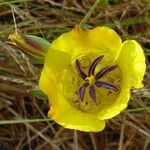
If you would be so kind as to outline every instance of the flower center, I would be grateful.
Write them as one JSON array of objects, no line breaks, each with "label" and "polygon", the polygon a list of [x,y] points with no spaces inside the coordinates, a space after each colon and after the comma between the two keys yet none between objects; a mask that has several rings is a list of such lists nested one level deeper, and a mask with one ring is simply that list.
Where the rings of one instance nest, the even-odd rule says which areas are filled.
[{"label": "flower center", "polygon": [[88,75],[83,71],[81,66],[78,60],[76,60],[76,69],[79,75],[85,82],[79,89],[79,96],[81,100],[82,101],[83,101],[85,93],[86,87],[90,84],[89,90],[89,94],[92,100],[95,104],[97,103],[96,100],[96,95],[95,86],[99,87],[100,88],[105,88],[111,90],[116,91],[119,89],[116,86],[110,83],[99,80],[100,79],[110,72],[116,69],[117,67],[117,65],[112,66],[108,67],[106,67],[101,70],[97,73],[95,75],[95,69],[99,62],[103,59],[104,55],[97,57],[92,63],[89,68],[88,73]]},{"label": "flower center", "polygon": [[[104,57],[105,56],[100,56],[95,59],[96,54],[92,53],[89,54],[80,56],[79,58],[74,61],[63,71],[59,77],[59,84],[62,91],[62,93],[67,101],[75,108],[87,113],[96,113],[108,106],[112,105],[114,103],[118,96],[120,92],[121,82],[122,77],[122,73],[119,67],[120,66],[114,65],[106,66],[106,64],[107,60],[103,61]],[[85,55],[87,59],[88,58],[86,62],[85,57]],[[84,58],[84,62],[83,64],[83,60]]]},{"label": "flower center", "polygon": [[85,81],[86,81],[91,85],[93,85],[95,82],[95,77],[92,75],[88,77],[86,77]]}]

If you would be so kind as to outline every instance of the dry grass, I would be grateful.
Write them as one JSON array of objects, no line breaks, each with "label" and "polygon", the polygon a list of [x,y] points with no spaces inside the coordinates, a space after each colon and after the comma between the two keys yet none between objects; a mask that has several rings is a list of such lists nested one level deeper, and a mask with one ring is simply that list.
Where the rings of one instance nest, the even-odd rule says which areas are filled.
[{"label": "dry grass", "polygon": [[[18,28],[24,33],[43,37],[51,41],[61,34],[71,29],[74,25],[79,24],[82,19],[86,14],[95,1],[93,0],[60,0],[56,1],[48,0],[38,0],[34,1],[30,0],[11,0],[13,1],[0,0],[0,84],[0,120],[15,120],[16,122],[8,124],[5,123],[0,126],[0,150],[63,150],[117,150],[150,150],[150,72],[149,74],[150,66],[150,5],[149,0],[110,0],[110,5],[99,5],[88,21],[85,27],[88,28],[94,27],[100,25],[106,25],[112,27],[121,35],[122,39],[135,39],[140,42],[145,51],[145,53],[147,60],[147,70],[144,82],[146,86],[142,89],[132,91],[132,98],[126,111],[114,118],[108,121],[105,130],[99,133],[87,133],[65,129],[54,122],[47,119],[42,122],[39,120],[35,120],[31,123],[23,119],[47,118],[48,105],[46,100],[38,96],[34,96],[32,89],[37,88],[38,84],[38,80],[42,65],[33,64],[26,55],[19,50],[11,47],[3,41],[7,41],[8,36]],[[22,119],[23,124],[17,124],[18,119]]]}]

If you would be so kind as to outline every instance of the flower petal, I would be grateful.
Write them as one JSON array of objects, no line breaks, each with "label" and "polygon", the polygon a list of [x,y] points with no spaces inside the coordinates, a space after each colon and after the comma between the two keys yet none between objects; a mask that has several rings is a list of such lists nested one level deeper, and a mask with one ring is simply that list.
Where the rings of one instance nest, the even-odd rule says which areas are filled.
[{"label": "flower petal", "polygon": [[56,121],[57,123],[62,125],[67,128],[85,131],[91,131],[95,132],[103,130],[105,126],[105,121],[102,120],[102,121],[97,118],[99,117],[95,114],[88,114],[76,109],[70,105],[70,104],[63,96],[58,89],[59,89],[57,83],[56,85],[55,79],[51,73],[51,72],[48,67],[44,67],[44,68],[41,75],[40,82],[40,86],[41,90],[45,92],[45,94],[47,94],[50,101],[51,107],[51,108],[48,114],[49,116],[50,117]]},{"label": "flower petal", "polygon": [[64,51],[68,53],[72,53],[70,54],[75,58],[80,55],[92,52],[92,53],[95,52],[99,54],[104,54],[106,59],[108,57],[112,60],[116,59],[118,56],[119,55],[122,42],[118,34],[113,30],[107,27],[97,27],[93,29],[89,30],[83,30],[78,26],[76,26],[73,30],[69,32],[64,34],[57,39],[52,43],[52,47],[59,50]]},{"label": "flower petal", "polygon": [[50,47],[46,56],[45,63],[45,64],[49,69],[50,67],[50,69],[54,74],[58,73],[62,73],[60,72],[65,69],[70,63],[71,57],[68,53],[58,50],[54,49],[55,48]]},{"label": "flower petal", "polygon": [[132,86],[136,88],[139,88],[143,86],[141,82],[142,82],[146,66],[145,63],[145,59],[143,51],[139,44],[136,41],[132,40],[128,40],[124,42],[118,59],[118,66],[121,68],[122,72],[122,80],[120,88],[120,94],[119,94],[117,99],[113,101],[115,102],[109,106],[105,106],[103,110],[99,112],[99,119],[103,120],[104,119],[109,119],[117,115],[118,114],[127,107],[128,102],[130,98],[130,89]]},{"label": "flower petal", "polygon": [[88,46],[100,49],[101,53],[104,53],[105,58],[106,58],[108,54],[111,58],[115,59],[117,58],[120,52],[120,50],[122,43],[120,36],[113,30],[108,27],[97,27],[93,29],[88,31],[87,42]]},{"label": "flower petal", "polygon": [[[143,51],[141,47],[136,41],[132,40],[128,40],[124,42],[118,59],[118,63],[122,70],[123,74],[123,79],[127,81],[126,84],[127,86],[132,87],[139,88],[143,86],[142,82],[146,67],[145,61],[145,57]],[[128,86],[127,84],[128,82]]]},{"label": "flower petal", "polygon": [[122,87],[122,90],[119,95],[117,99],[113,101],[115,102],[107,107],[107,106],[104,107],[102,111],[99,112],[99,119],[102,120],[109,119],[117,115],[123,110],[127,107],[128,102],[130,98],[130,89],[125,87]]}]

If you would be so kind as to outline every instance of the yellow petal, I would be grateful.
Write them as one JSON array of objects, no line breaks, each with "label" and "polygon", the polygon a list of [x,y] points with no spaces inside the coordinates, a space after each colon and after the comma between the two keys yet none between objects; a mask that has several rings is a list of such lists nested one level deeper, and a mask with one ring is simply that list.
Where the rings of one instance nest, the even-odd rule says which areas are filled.
[{"label": "yellow petal", "polygon": [[89,114],[81,112],[81,111],[76,109],[72,107],[66,99],[61,94],[57,85],[55,79],[51,73],[51,71],[46,67],[44,67],[44,68],[41,75],[40,82],[40,88],[47,94],[50,101],[51,107],[49,113],[47,114],[59,124],[62,125],[67,128],[85,131],[91,131],[95,132],[103,130],[105,126],[105,121],[103,121],[99,120],[97,115],[93,114]]},{"label": "yellow petal", "polygon": [[58,38],[54,41],[53,42],[49,48],[48,52],[46,56],[46,60],[45,64],[55,75],[58,71],[59,73],[63,70],[70,64],[72,60],[80,55],[84,55],[87,53],[96,53],[98,56],[104,54],[105,58],[108,62],[113,60],[113,61],[117,58],[120,51],[120,48],[122,43],[120,38],[118,34],[113,30],[107,27],[99,27],[89,30],[83,30],[78,26],[76,26],[73,30],[69,32],[64,34]]},{"label": "yellow petal", "polygon": [[58,49],[59,50],[50,47],[50,48],[46,56],[45,63],[45,64],[49,69],[50,67],[51,73],[52,71],[54,75],[55,74],[59,72],[60,74],[61,72],[61,71],[65,69],[70,63],[71,61],[71,57],[68,53],[61,51]]},{"label": "yellow petal", "polygon": [[94,48],[98,49],[97,48],[101,50],[99,51],[105,54],[105,56],[108,55],[114,58],[115,59],[117,58],[120,52],[120,50],[122,43],[120,36],[113,30],[107,27],[97,27],[92,30],[89,30],[88,33],[87,40],[88,38],[87,42],[88,40],[88,46],[90,46],[90,48],[94,47]]},{"label": "yellow petal", "polygon": [[141,47],[136,41],[132,40],[128,40],[123,43],[121,51],[118,59],[118,63],[122,70],[123,74],[123,79],[126,80],[126,86],[138,88],[141,88],[143,86],[142,82],[146,67],[145,60],[145,58],[144,53]]},{"label": "yellow petal", "polygon": [[128,88],[122,87],[122,90],[119,95],[117,99],[114,99],[114,103],[109,106],[105,108],[103,108],[103,110],[99,112],[99,116],[98,114],[100,120],[110,119],[111,118],[117,115],[123,110],[127,107],[128,102],[130,98],[130,89]]},{"label": "yellow petal", "polygon": [[122,42],[118,34],[113,30],[107,27],[97,27],[93,29],[89,30],[83,30],[78,26],[76,26],[73,30],[69,32],[64,34],[57,39],[52,43],[51,47],[58,50],[63,51],[72,55],[73,58],[83,54],[88,53],[94,52],[98,53],[98,55],[104,54],[106,59],[108,57],[112,59],[116,59],[118,56],[119,55]]},{"label": "yellow petal", "polygon": [[99,113],[99,119],[103,120],[104,119],[109,119],[117,115],[118,114],[127,107],[128,102],[130,98],[130,88],[132,87],[139,88],[143,86],[142,82],[146,66],[145,63],[145,59],[143,51],[139,44],[136,41],[132,40],[128,40],[123,43],[120,54],[118,58],[117,63],[121,69],[122,71],[122,79],[120,89],[121,90],[119,95],[117,99],[116,100],[115,99],[113,104],[105,108],[101,111]]}]

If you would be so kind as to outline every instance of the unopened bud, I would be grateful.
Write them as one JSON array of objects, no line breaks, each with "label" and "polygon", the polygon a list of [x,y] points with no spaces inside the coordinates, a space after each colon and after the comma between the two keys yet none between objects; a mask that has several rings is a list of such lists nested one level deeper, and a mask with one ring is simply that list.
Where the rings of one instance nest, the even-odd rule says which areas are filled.
[{"label": "unopened bud", "polygon": [[50,43],[46,40],[40,37],[29,35],[25,35],[19,31],[16,32],[18,33],[12,34],[10,35],[9,38],[12,42],[11,44],[15,45],[17,47],[23,51],[31,56],[31,59],[35,58],[36,59],[44,59],[50,45]]}]

